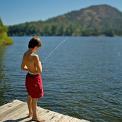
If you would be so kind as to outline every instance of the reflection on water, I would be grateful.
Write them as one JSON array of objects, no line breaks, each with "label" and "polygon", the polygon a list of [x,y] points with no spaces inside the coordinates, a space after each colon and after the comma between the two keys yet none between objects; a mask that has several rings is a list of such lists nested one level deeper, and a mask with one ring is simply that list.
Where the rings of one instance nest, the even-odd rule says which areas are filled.
[{"label": "reflection on water", "polygon": [[6,81],[7,81],[6,75],[5,72],[5,66],[4,62],[5,64],[4,57],[5,59],[4,55],[6,50],[6,47],[0,47],[0,105],[1,105],[6,102],[6,97],[4,96],[8,88],[8,85]]}]

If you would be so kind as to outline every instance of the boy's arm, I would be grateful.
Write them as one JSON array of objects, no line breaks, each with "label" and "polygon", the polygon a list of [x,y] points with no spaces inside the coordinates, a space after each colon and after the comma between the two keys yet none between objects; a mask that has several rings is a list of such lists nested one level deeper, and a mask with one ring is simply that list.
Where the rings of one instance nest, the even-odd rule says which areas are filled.
[{"label": "boy's arm", "polygon": [[26,56],[24,55],[22,60],[21,69],[25,71],[28,71],[28,69],[25,63],[24,57]]},{"label": "boy's arm", "polygon": [[34,60],[37,67],[37,73],[41,73],[42,71],[42,67],[40,59],[39,61],[39,56],[38,55],[34,57]]}]

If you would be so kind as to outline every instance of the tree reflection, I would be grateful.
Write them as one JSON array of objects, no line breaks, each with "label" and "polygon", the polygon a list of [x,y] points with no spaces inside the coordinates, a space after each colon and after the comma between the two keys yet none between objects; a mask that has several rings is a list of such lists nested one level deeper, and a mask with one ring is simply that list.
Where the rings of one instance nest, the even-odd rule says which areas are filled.
[{"label": "tree reflection", "polygon": [[5,53],[6,47],[0,47],[0,104],[1,106],[4,102],[5,104],[5,93],[7,90],[8,85],[7,84],[5,74],[5,63],[4,65],[5,59],[4,61],[5,57]]}]

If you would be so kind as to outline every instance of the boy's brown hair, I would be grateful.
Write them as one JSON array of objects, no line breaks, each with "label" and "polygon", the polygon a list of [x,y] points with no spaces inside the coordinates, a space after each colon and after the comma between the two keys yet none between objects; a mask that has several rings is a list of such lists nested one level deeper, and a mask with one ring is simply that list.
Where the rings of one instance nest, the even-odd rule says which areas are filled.
[{"label": "boy's brown hair", "polygon": [[28,48],[33,48],[37,46],[37,47],[41,47],[42,45],[40,40],[39,37],[35,36],[31,39],[30,40],[28,46]]}]

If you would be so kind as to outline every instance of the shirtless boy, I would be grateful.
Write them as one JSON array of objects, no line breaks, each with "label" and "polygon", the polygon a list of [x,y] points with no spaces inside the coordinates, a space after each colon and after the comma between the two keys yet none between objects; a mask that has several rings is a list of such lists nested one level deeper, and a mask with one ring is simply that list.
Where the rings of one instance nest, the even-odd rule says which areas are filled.
[{"label": "shirtless boy", "polygon": [[37,102],[38,98],[42,97],[44,95],[43,88],[41,73],[42,71],[42,67],[41,62],[38,55],[36,54],[35,53],[41,45],[40,39],[37,37],[33,37],[29,42],[28,46],[28,50],[24,53],[22,62],[21,67],[22,70],[27,71],[27,73],[25,82],[26,90],[27,88],[28,97],[27,101],[29,113],[29,117],[32,117],[32,120],[40,122],[39,121],[39,119],[37,113]]}]

